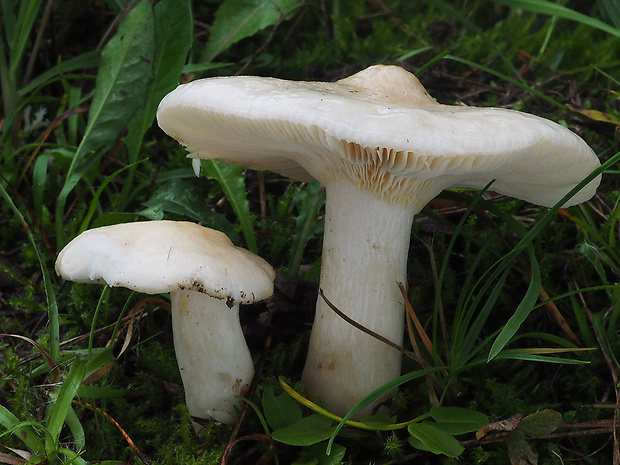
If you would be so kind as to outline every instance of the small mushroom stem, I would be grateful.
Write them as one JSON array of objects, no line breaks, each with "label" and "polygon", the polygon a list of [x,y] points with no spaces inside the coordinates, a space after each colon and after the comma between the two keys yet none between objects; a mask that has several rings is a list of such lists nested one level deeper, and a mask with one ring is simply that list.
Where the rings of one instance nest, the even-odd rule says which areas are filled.
[{"label": "small mushroom stem", "polygon": [[191,290],[171,291],[172,320],[175,352],[184,387],[187,408],[194,418],[213,419],[222,423],[233,423],[236,418],[235,408],[239,408],[242,402],[237,396],[245,395],[254,374],[254,365],[240,326],[238,304],[229,308],[225,300],[213,298],[208,295]]},{"label": "small mushroom stem", "polygon": [[[421,208],[411,204],[404,205],[383,199],[378,194],[359,188],[347,180],[326,184],[327,199],[320,285],[326,297],[342,312],[365,327],[397,344],[402,345],[404,326],[404,302],[397,284],[406,280],[406,269],[411,227],[414,215]],[[375,389],[400,375],[401,365],[400,352],[349,324],[341,318],[319,297],[309,345],[309,351],[302,379],[307,394],[313,399],[319,396],[333,413],[343,415],[360,400]],[[372,413],[373,405],[359,413],[358,417]]]}]

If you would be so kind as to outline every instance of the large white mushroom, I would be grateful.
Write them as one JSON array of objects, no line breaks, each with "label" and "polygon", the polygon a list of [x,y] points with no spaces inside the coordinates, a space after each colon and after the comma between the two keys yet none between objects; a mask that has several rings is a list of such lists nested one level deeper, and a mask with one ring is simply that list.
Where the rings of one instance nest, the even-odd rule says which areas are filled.
[{"label": "large white mushroom", "polygon": [[[297,180],[319,180],[326,188],[325,226],[320,284],[326,297],[347,316],[400,346],[403,338],[404,303],[396,283],[405,283],[410,231],[414,215],[444,189],[452,187],[483,187],[495,179],[491,190],[545,206],[552,206],[600,164],[589,146],[570,130],[540,117],[504,109],[441,105],[431,98],[415,76],[397,66],[374,66],[334,83],[288,81],[261,77],[227,77],[198,80],[178,87],[161,101],[158,112],[159,127],[186,147],[191,157],[215,159],[260,170],[269,170]],[[320,396],[331,410],[342,415],[369,392],[400,375],[401,353],[345,322],[319,299],[302,381],[311,397]],[[601,179],[597,177],[568,202],[567,206],[587,200],[593,195]]]},{"label": "large white mushroom", "polygon": [[65,279],[78,282],[104,283],[114,287],[123,287],[147,294],[170,293],[175,351],[183,383],[187,408],[193,417],[231,423],[235,418],[235,410],[242,403],[238,397],[247,391],[254,373],[254,365],[239,322],[239,304],[248,304],[269,298],[273,292],[274,271],[265,261],[244,249],[235,247],[225,234],[190,222],[162,221],[150,221],[114,225],[88,230],[76,237],[59,253],[56,263],[56,272]]}]

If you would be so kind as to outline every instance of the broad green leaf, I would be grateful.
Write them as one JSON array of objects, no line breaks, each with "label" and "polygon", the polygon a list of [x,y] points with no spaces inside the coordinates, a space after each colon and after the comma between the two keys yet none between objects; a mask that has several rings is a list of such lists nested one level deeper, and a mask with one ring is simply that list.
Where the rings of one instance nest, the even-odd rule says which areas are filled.
[{"label": "broad green leaf", "polygon": [[421,423],[415,423],[408,426],[408,430],[410,434],[409,443],[414,447],[418,449],[429,451],[435,454],[442,454],[451,457],[458,457],[464,450],[463,446],[450,434],[429,422],[423,422]]},{"label": "broad green leaf", "polygon": [[56,216],[57,239],[59,248],[63,246],[66,239],[62,229],[65,204],[68,196],[81,179],[85,172],[98,162],[107,148],[113,143],[122,129],[126,127],[130,119],[139,107],[143,106],[147,88],[152,75],[151,66],[154,48],[153,29],[153,11],[149,0],[142,0],[129,11],[114,37],[107,43],[102,52],[94,93],[83,138],[76,152],[68,171],[64,185],[58,197]]},{"label": "broad green leaf", "polygon": [[152,65],[154,58],[154,36],[153,13],[149,0],[142,0],[130,10],[114,37],[107,43],[102,52],[96,83],[96,87],[89,113],[84,139],[79,146],[83,155],[109,145],[116,139],[120,130],[124,128],[137,109],[144,105],[146,93],[152,78]]},{"label": "broad green leaf", "polygon": [[[192,42],[192,35],[193,27],[190,0],[165,0],[156,4],[153,9],[154,15],[154,40],[155,46],[152,66],[153,78],[145,96],[145,104],[135,113],[128,126],[129,133],[124,140],[128,148],[129,158],[130,163],[137,162],[145,133],[152,125],[155,118],[157,107],[162,98],[179,84],[180,77]],[[134,170],[132,169],[124,186],[121,198],[121,209],[126,202],[132,185]]]},{"label": "broad green leaf", "polygon": [[162,219],[164,211],[176,214],[193,220],[200,223],[204,226],[219,230],[226,234],[234,242],[238,242],[238,235],[233,225],[223,215],[211,211],[208,207],[204,199],[204,191],[197,186],[195,182],[185,182],[181,179],[173,179],[155,191],[149,200],[143,203],[149,208],[138,213],[153,220]]},{"label": "broad green leaf", "polygon": [[192,42],[192,33],[193,29],[190,0],[165,0],[156,4],[153,10],[154,16],[154,39],[155,43],[152,67],[153,78],[145,97],[145,105],[134,115],[129,126],[129,133],[125,140],[129,147],[130,152],[136,152],[141,143],[143,135],[152,124],[154,120],[158,104],[164,96],[178,85],[185,61]]},{"label": "broad green leaf", "polygon": [[274,431],[271,435],[274,440],[290,445],[299,446],[309,446],[325,440],[330,437],[334,429],[331,420],[319,414],[313,414],[300,420],[293,424]]},{"label": "broad green leaf", "polygon": [[283,393],[278,396],[275,395],[271,386],[264,389],[262,401],[262,405],[265,417],[270,427],[274,430],[280,429],[295,423],[301,419],[303,415],[300,406],[292,397],[285,393]]},{"label": "broad green leaf", "polygon": [[201,169],[207,178],[217,181],[238,218],[246,243],[247,248],[254,253],[258,253],[258,249],[254,229],[252,218],[248,201],[244,174],[245,168],[231,165],[214,160],[201,160]]},{"label": "broad green leaf", "polygon": [[545,409],[527,416],[522,419],[517,427],[518,430],[522,432],[527,436],[536,437],[541,437],[552,433],[562,424],[562,416],[560,413],[550,409]]},{"label": "broad green leaf", "polygon": [[433,407],[430,411],[432,417],[437,423],[437,427],[450,434],[455,435],[476,431],[488,423],[488,417],[480,412],[468,409],[456,407]]},{"label": "broad green leaf", "polygon": [[254,34],[259,31],[275,24],[282,19],[297,5],[302,3],[298,0],[225,0],[218,9],[215,15],[215,19],[210,31],[210,36],[203,55],[203,62],[210,62],[220,53],[235,43]]}]

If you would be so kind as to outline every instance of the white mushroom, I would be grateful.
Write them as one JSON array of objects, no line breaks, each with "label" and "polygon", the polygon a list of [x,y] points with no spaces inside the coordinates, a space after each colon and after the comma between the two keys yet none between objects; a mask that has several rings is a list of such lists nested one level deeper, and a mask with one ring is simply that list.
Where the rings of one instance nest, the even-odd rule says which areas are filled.
[{"label": "white mushroom", "polygon": [[56,272],[65,279],[78,282],[104,283],[114,287],[123,287],[147,294],[170,293],[175,351],[184,387],[187,407],[193,417],[231,423],[235,418],[235,409],[242,403],[237,397],[246,393],[254,373],[253,361],[242,332],[239,320],[239,304],[247,304],[269,298],[273,292],[274,271],[265,261],[246,250],[234,246],[227,236],[220,232],[187,222],[163,221],[148,221],[102,227],[86,231],[71,241],[60,253],[56,262]]},{"label": "white mushroom", "polygon": [[[434,102],[414,75],[396,66],[374,66],[335,83],[295,82],[263,77],[231,77],[204,79],[180,86],[161,101],[158,112],[159,126],[186,147],[191,157],[216,159],[261,170],[270,170],[298,180],[318,179],[326,188],[325,227],[320,285],[328,299],[349,317],[400,346],[403,338],[404,303],[396,283],[404,283],[412,217],[444,189],[452,187],[483,187],[495,179],[491,190],[550,207],[600,164],[596,156],[583,140],[562,126],[539,117],[506,109],[447,106]],[[368,393],[400,374],[401,353],[344,322],[319,298],[302,382],[311,397],[320,396],[332,411],[343,414]],[[568,202],[570,206],[592,197],[601,179],[597,177]]]}]

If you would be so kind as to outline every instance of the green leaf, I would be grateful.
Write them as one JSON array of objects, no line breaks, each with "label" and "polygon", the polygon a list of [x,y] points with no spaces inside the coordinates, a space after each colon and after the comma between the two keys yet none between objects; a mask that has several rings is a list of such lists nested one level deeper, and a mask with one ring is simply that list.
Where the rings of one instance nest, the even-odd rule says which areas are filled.
[{"label": "green leaf", "polygon": [[490,361],[507,345],[534,308],[538,298],[541,287],[541,281],[540,268],[532,246],[530,242],[527,246],[530,261],[531,279],[525,295],[515,311],[493,343],[488,356],[488,361]]},{"label": "green leaf", "polygon": [[327,448],[328,453],[329,453],[336,437],[340,430],[353,415],[384,395],[393,389],[407,382],[426,376],[426,375],[436,373],[445,369],[445,367],[439,366],[424,368],[407,373],[389,382],[378,388],[366,396],[351,408],[351,409],[343,418],[334,429]]},{"label": "green leaf", "polygon": [[309,446],[325,440],[330,437],[334,429],[331,420],[319,414],[313,414],[300,420],[293,424],[277,430],[273,431],[272,438],[277,441],[285,444],[297,446]]},{"label": "green leaf", "polygon": [[49,434],[46,439],[46,450],[48,454],[57,448],[60,437],[60,433],[71,410],[71,405],[84,378],[86,373],[85,367],[82,363],[75,361],[72,365],[56,396],[51,392],[50,397],[56,397],[53,402],[49,416],[48,425]]},{"label": "green leaf", "polygon": [[[128,148],[129,163],[134,163],[138,159],[144,136],[147,131],[152,125],[155,118],[157,107],[162,98],[179,84],[180,77],[192,42],[192,35],[193,27],[190,0],[163,0],[154,6],[154,38],[155,46],[152,66],[153,78],[145,96],[145,103],[132,118],[128,126],[129,131],[124,141]],[[127,201],[132,184],[134,173],[132,169],[124,186],[121,198],[121,209]]]},{"label": "green leaf", "polygon": [[334,444],[331,452],[328,456],[326,449],[327,444],[323,442],[312,446],[308,449],[303,451],[299,459],[292,463],[291,465],[308,465],[312,464],[321,465],[340,465],[343,460],[347,449],[343,446],[338,444]]},{"label": "green leaf", "polygon": [[280,429],[295,423],[301,419],[303,415],[300,406],[292,397],[285,393],[276,396],[273,391],[273,387],[267,386],[264,391],[262,401],[262,405],[266,420],[270,427],[274,430]]},{"label": "green leaf", "polygon": [[182,72],[192,41],[193,24],[189,0],[164,0],[154,6],[154,39],[155,43],[152,67],[153,78],[145,97],[145,104],[132,119],[129,129],[129,134],[125,139],[130,147],[130,152],[135,151],[134,145],[139,145],[145,132],[153,124],[158,104],[164,96],[178,85]]},{"label": "green leaf", "polygon": [[254,253],[258,253],[258,249],[248,200],[244,174],[245,168],[237,166],[233,166],[226,163],[213,160],[201,160],[201,168],[208,179],[215,180],[221,187],[227,199],[238,218],[246,243],[247,248]]},{"label": "green leaf", "polygon": [[453,436],[429,422],[423,422],[421,423],[415,423],[408,426],[408,430],[410,434],[409,443],[414,447],[421,450],[425,450],[437,454],[442,454],[451,457],[457,457],[463,452],[464,448]]},{"label": "green leaf", "polygon": [[560,413],[550,409],[545,409],[527,416],[523,418],[518,425],[517,429],[527,436],[536,437],[541,437],[552,433],[562,424],[562,416]]},{"label": "green leaf", "polygon": [[[44,446],[32,425],[25,422],[22,422],[16,417],[6,408],[0,404],[0,423],[7,431],[12,433],[26,445],[36,456],[44,453]],[[0,438],[5,434],[6,433],[1,433]]]},{"label": "green leaf", "polygon": [[143,203],[149,208],[140,212],[140,214],[154,220],[163,218],[163,211],[172,213],[195,220],[205,226],[222,231],[234,242],[238,242],[238,235],[233,225],[226,219],[224,215],[210,211],[204,199],[204,191],[195,183],[180,179],[173,179],[155,191],[149,200]]},{"label": "green leaf", "polygon": [[114,37],[107,43],[102,52],[95,89],[83,138],[73,158],[62,189],[58,197],[56,212],[56,222],[58,249],[62,248],[66,239],[62,228],[63,224],[64,207],[68,196],[86,172],[98,162],[106,149],[115,141],[119,133],[127,124],[138,108],[142,106],[152,74],[151,66],[154,48],[153,11],[149,0],[142,0],[131,9],[123,21]]},{"label": "green leaf", "polygon": [[154,60],[154,37],[153,12],[149,0],[142,0],[134,6],[123,21],[114,37],[107,43],[102,52],[96,83],[96,87],[89,113],[84,139],[79,148],[84,155],[111,144],[139,107],[143,106],[148,86],[152,78],[152,64]]},{"label": "green leaf", "polygon": [[210,62],[220,53],[235,43],[254,34],[259,31],[275,24],[289,13],[295,6],[299,4],[299,0],[225,0],[218,9],[215,15],[215,19],[210,31],[210,36],[203,55],[203,62]]},{"label": "green leaf", "polygon": [[476,411],[458,407],[433,407],[430,411],[432,417],[437,423],[437,427],[450,434],[455,435],[476,431],[488,423],[488,416]]},{"label": "green leaf", "polygon": [[67,411],[66,424],[71,432],[74,444],[74,448],[78,451],[84,450],[86,443],[86,439],[84,430],[82,425],[78,417],[72,408]]}]

